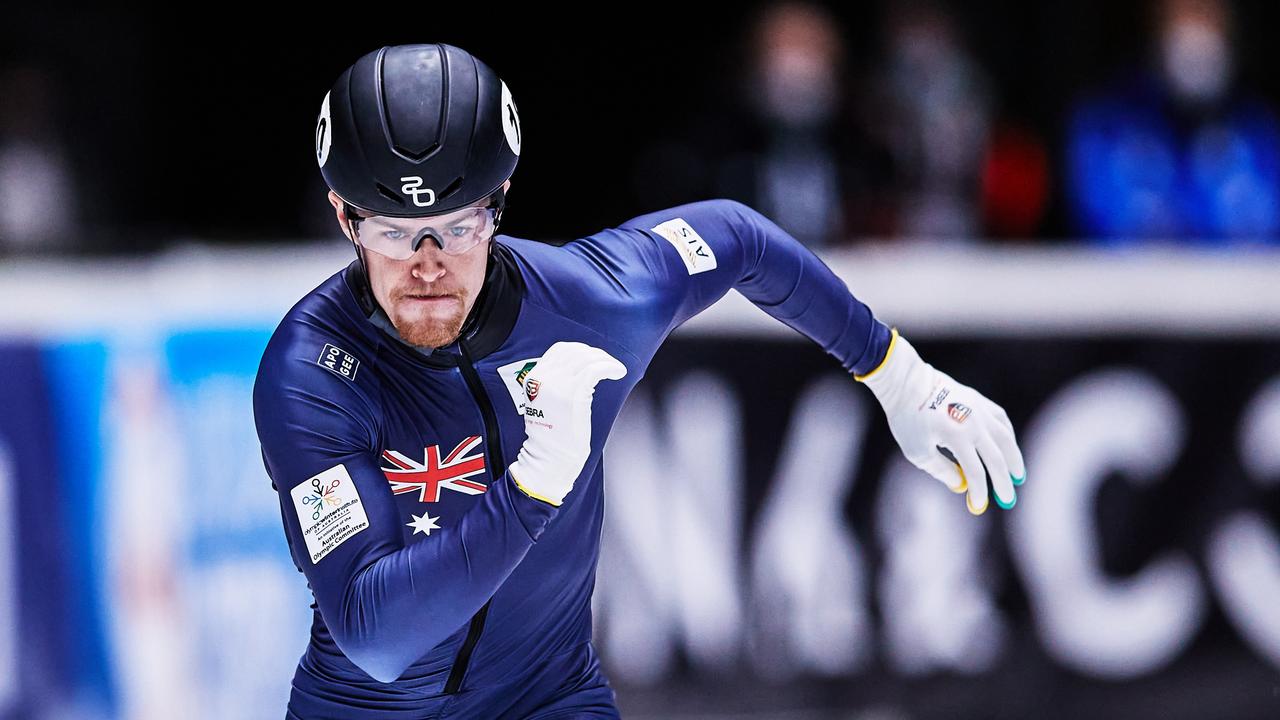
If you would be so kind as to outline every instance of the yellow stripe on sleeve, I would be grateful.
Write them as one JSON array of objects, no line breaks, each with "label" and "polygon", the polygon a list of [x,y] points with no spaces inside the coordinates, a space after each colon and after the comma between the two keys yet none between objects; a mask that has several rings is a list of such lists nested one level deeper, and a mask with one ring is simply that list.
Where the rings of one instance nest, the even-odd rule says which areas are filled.
[{"label": "yellow stripe on sleeve", "polygon": [[887,349],[884,357],[878,365],[870,371],[861,375],[854,374],[855,381],[864,381],[869,377],[885,366],[892,354],[898,338],[898,332],[896,327],[891,327],[891,341]]},{"label": "yellow stripe on sleeve", "polygon": [[532,498],[545,502],[554,506],[559,507],[562,503],[555,502],[548,498],[530,491],[521,484],[514,474],[508,468],[508,473],[516,485],[523,493]]}]

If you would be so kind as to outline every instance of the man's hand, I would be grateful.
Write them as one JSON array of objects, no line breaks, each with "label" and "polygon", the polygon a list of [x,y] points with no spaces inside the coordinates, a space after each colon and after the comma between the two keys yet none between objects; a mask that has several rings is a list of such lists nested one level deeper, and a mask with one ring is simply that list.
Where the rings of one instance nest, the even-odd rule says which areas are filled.
[{"label": "man's hand", "polygon": [[922,360],[913,347],[894,329],[891,344],[881,365],[865,375],[854,377],[870,388],[883,406],[892,434],[911,463],[947,485],[955,493],[967,492],[966,503],[971,514],[982,514],[988,507],[988,492],[984,471],[990,477],[997,504],[1008,510],[1016,501],[1015,486],[1025,482],[1025,465],[1011,423],[1003,409],[970,387],[960,383]]},{"label": "man's hand", "polygon": [[526,439],[509,471],[517,486],[529,496],[559,506],[572,487],[590,454],[591,402],[596,384],[602,379],[622,379],[628,370],[622,363],[603,350],[578,342],[561,341],[552,345],[524,378]]}]

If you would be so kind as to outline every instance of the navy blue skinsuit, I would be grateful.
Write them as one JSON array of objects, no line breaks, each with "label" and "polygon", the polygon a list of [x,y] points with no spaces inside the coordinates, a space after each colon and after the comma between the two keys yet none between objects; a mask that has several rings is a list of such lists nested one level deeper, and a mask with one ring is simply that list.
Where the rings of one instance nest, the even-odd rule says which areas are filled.
[{"label": "navy blue skinsuit", "polygon": [[[297,303],[278,326],[263,356],[254,389],[254,415],[266,468],[278,493],[288,544],[315,597],[311,639],[293,678],[289,718],[502,718],[617,717],[614,696],[591,643],[591,604],[604,507],[601,449],[624,401],[669,332],[735,288],[766,312],[814,340],[851,372],[865,373],[881,362],[890,332],[820,260],[770,220],[742,203],[718,198],[647,214],[571,242],[555,244],[497,235],[483,289],[457,343],[428,352],[405,344],[371,298],[357,262],[335,274]],[[590,457],[561,507],[532,498],[516,487],[506,470],[524,442],[523,374],[555,341],[579,341],[605,350],[629,368],[623,380],[601,380],[593,395]]]}]

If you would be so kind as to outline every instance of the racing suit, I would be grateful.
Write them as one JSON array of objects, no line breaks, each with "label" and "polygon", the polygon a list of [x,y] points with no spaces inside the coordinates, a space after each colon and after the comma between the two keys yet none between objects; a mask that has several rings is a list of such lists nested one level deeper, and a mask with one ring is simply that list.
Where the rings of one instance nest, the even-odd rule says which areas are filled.
[{"label": "racing suit", "polygon": [[[560,244],[496,235],[484,284],[458,342],[432,350],[406,344],[374,301],[357,262],[327,279],[290,309],[264,350],[252,397],[265,466],[277,493],[290,552],[314,595],[312,636],[293,676],[289,718],[361,718],[617,716],[613,694],[591,643],[591,603],[604,507],[601,449],[624,401],[668,333],[734,288],[764,311],[812,339],[851,373],[867,373],[883,359],[891,333],[817,257],[766,217],[738,201],[720,199],[695,202],[636,217],[618,226]],[[579,341],[605,350],[628,368],[624,379],[599,383],[592,402],[590,456],[562,505],[557,507],[523,493],[506,470],[525,440],[522,375],[555,341]]]}]

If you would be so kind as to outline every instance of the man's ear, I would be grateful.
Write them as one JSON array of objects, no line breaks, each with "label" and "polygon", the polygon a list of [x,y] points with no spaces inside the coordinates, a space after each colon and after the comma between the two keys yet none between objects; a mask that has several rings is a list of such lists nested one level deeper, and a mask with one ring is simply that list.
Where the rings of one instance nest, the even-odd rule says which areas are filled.
[{"label": "man's ear", "polygon": [[331,189],[326,196],[335,209],[335,214],[337,221],[345,236],[355,244],[355,239],[349,230],[348,223],[345,217],[343,200]]}]

